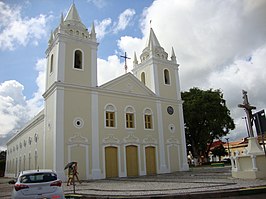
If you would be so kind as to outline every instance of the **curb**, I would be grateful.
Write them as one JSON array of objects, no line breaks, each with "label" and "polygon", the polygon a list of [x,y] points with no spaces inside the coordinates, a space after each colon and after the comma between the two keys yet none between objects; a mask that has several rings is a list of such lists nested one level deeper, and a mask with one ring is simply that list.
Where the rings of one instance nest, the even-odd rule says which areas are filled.
[{"label": "curb", "polygon": [[176,199],[174,198],[183,199],[200,199],[223,198],[235,196],[245,196],[252,195],[261,194],[265,193],[265,198],[266,196],[266,186],[261,186],[263,187],[250,187],[246,188],[221,190],[216,192],[210,191],[212,192],[202,192],[192,193],[176,194],[170,195],[172,194],[166,195],[152,195],[136,196],[132,195],[124,196],[119,195],[115,196],[106,196],[108,195],[102,196],[98,196],[94,195],[94,196],[90,195],[74,194],[66,194],[66,199],[74,199],[78,198],[87,199],[118,199],[125,198],[146,199]]}]

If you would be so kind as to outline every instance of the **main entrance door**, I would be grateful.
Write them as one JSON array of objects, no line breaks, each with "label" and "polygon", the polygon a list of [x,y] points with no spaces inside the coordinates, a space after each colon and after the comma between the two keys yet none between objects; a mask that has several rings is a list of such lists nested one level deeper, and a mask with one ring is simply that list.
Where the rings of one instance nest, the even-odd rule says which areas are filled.
[{"label": "main entrance door", "polygon": [[151,175],[156,174],[156,162],[155,147],[150,146],[145,148],[146,164],[146,173],[147,175]]},{"label": "main entrance door", "polygon": [[138,147],[133,145],[130,145],[126,147],[126,158],[127,172],[127,176],[137,176],[139,175],[138,168]]},{"label": "main entrance door", "polygon": [[117,151],[117,147],[106,147],[105,150],[105,166],[106,174],[106,178],[111,178],[118,177],[118,160]]}]

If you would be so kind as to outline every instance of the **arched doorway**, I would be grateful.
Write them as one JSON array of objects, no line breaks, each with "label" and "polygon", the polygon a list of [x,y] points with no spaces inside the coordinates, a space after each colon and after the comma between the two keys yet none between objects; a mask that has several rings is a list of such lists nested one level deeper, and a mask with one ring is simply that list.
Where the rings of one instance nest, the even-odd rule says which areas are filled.
[{"label": "arched doorway", "polygon": [[127,176],[137,176],[139,175],[138,166],[138,147],[133,145],[128,145],[130,146],[126,146],[126,164],[127,172]]},{"label": "arched doorway", "polygon": [[112,147],[110,146],[105,148],[105,164],[106,178],[111,178],[118,177],[118,162],[117,147]]},{"label": "arched doorway", "polygon": [[155,147],[151,146],[149,146],[145,148],[146,165],[146,174],[148,175],[152,175],[156,174],[156,162]]}]

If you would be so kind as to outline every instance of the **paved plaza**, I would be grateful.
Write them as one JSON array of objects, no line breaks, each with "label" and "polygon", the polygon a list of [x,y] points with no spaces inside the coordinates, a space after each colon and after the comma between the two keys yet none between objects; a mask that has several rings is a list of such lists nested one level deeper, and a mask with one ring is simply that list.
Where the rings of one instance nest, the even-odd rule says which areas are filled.
[{"label": "paved plaza", "polygon": [[[83,181],[82,184],[77,184],[75,188],[76,194],[82,196],[79,198],[177,198],[181,199],[184,198],[188,199],[197,198],[225,198],[229,199],[238,198],[253,198],[254,194],[256,194],[256,198],[266,198],[266,179],[247,180],[239,179],[235,179],[231,177],[230,167],[198,167],[196,168],[190,168],[190,171],[184,172],[178,172],[167,174],[152,176],[146,176],[131,178],[121,178],[102,180]],[[0,183],[0,198],[10,198],[12,186],[7,183],[9,179],[5,178],[1,178]],[[64,182],[64,190],[66,195],[69,195],[73,193],[73,186],[67,186]]]},{"label": "paved plaza", "polygon": [[[243,194],[262,192],[266,191],[266,180],[251,180],[235,179],[231,177],[231,167],[201,167],[197,168],[192,168],[187,172],[177,172],[173,173],[153,176],[145,176],[133,178],[124,178],[105,180],[101,180],[85,182],[76,186],[75,192],[89,198],[157,198],[164,197],[171,198],[192,198],[194,194],[195,198],[205,198],[210,197],[218,198],[239,195],[240,191]],[[64,186],[65,193],[73,193],[73,186]],[[262,197],[266,199],[266,196]]]}]

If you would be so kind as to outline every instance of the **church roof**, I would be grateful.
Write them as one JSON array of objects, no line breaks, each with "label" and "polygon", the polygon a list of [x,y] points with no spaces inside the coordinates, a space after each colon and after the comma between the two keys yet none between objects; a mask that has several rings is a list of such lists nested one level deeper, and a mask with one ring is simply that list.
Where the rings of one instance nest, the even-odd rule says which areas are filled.
[{"label": "church roof", "polygon": [[147,41],[146,46],[142,52],[141,56],[140,54],[141,62],[147,59],[149,59],[153,57],[156,57],[167,61],[168,55],[161,46],[152,28],[150,28],[150,33]]},{"label": "church roof", "polygon": [[146,44],[146,48],[147,46],[150,50],[156,47],[161,47],[159,42],[152,28],[150,28],[150,32],[149,37]]},{"label": "church roof", "polygon": [[68,20],[72,20],[81,22],[81,20],[78,13],[74,3],[73,3],[70,8],[64,20],[66,21]]},{"label": "church roof", "polygon": [[66,22],[70,22],[72,24],[77,24],[85,29],[86,29],[86,27],[82,22],[79,15],[77,10],[75,4],[73,3],[68,11],[68,12],[64,20]]},{"label": "church roof", "polygon": [[146,96],[155,97],[156,95],[147,87],[138,79],[131,73],[127,73],[114,79],[100,86],[100,88],[109,90],[110,91],[118,92],[122,94],[123,93],[128,93],[141,96]]}]

